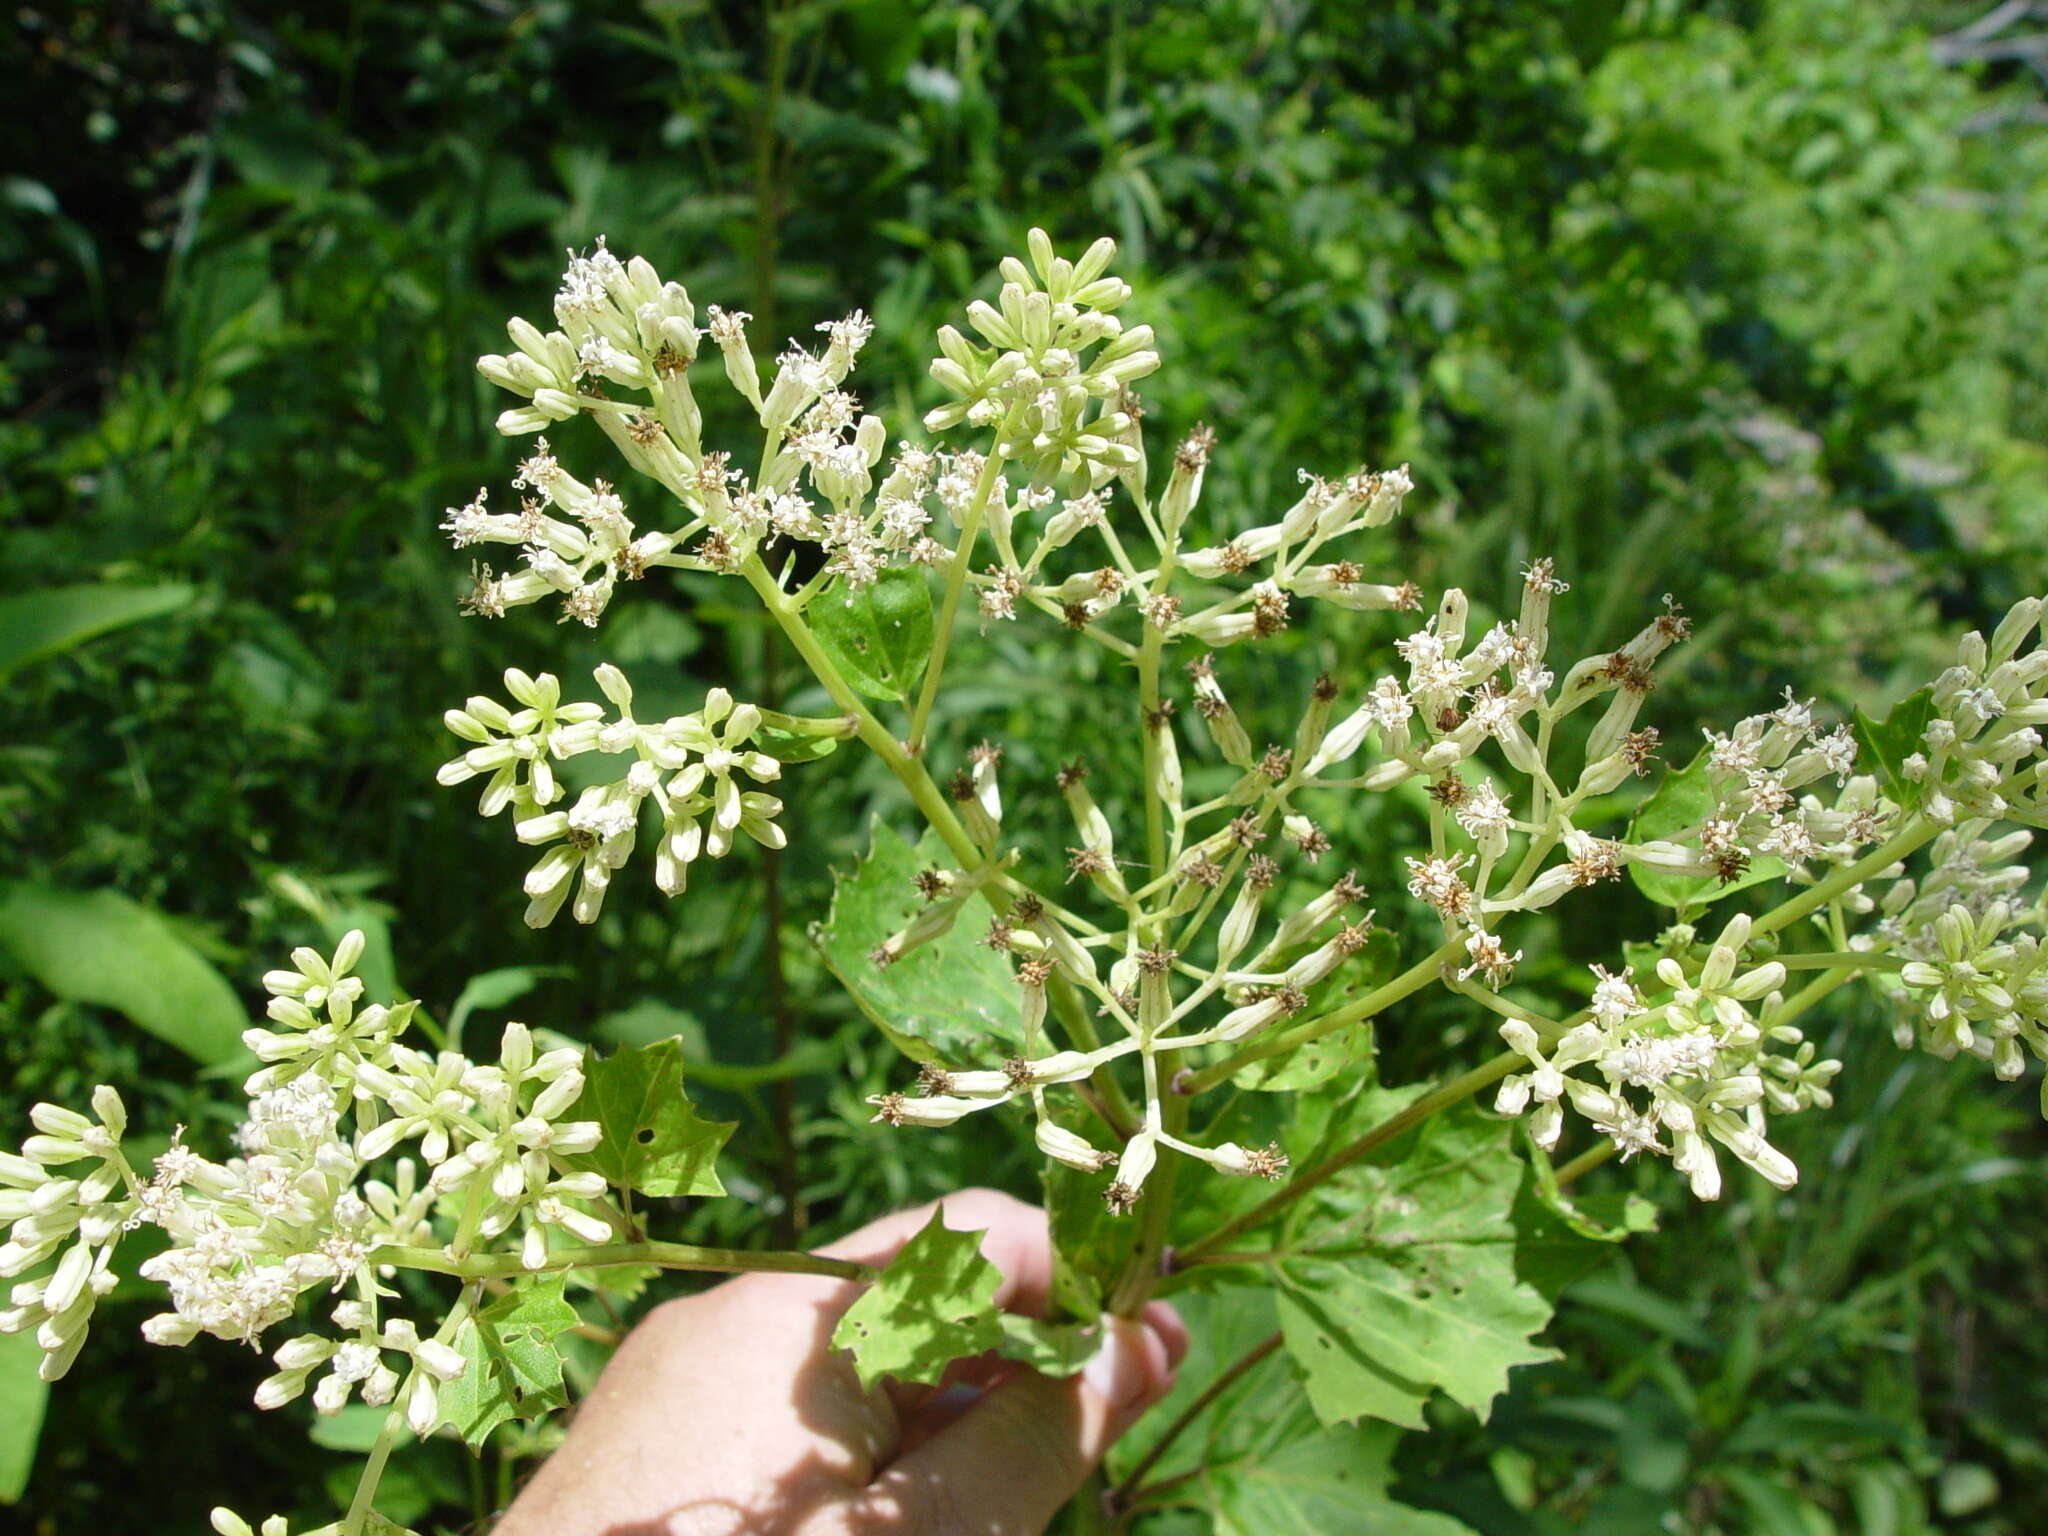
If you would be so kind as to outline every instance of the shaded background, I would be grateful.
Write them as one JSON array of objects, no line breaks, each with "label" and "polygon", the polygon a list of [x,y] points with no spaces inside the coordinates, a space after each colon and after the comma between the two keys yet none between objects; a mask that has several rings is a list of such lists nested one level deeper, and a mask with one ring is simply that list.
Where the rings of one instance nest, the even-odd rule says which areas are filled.
[{"label": "shaded background", "polygon": [[[595,636],[527,609],[494,628],[456,617],[464,570],[434,524],[517,458],[471,365],[515,311],[543,318],[564,250],[604,234],[709,301],[752,310],[760,346],[863,304],[879,322],[855,385],[898,428],[915,424],[931,333],[1040,222],[1066,247],[1109,231],[1169,364],[1146,388],[1162,445],[1203,417],[1221,434],[1204,513],[1234,523],[1289,500],[1295,469],[1411,462],[1419,490],[1376,558],[1391,575],[1510,598],[1531,555],[1554,554],[1574,587],[1553,623],[1563,655],[1616,644],[1674,591],[1699,628],[1646,714],[1679,738],[1763,706],[1785,686],[1876,708],[1935,666],[1946,636],[2043,584],[2048,412],[2044,14],[1887,0],[1769,0],[1725,5],[1205,0],[1199,3],[350,3],[131,3],[17,6],[0,89],[0,603],[55,587],[156,589],[158,613],[82,638],[125,614],[87,590],[54,635],[0,605],[0,875],[42,891],[121,892],[158,942],[201,957],[242,991],[288,946],[368,926],[373,967],[443,1014],[469,983],[477,1030],[516,1014],[600,1042],[685,1032],[704,1098],[744,1124],[726,1161],[736,1200],[674,1213],[680,1232],[737,1243],[781,1241],[974,1180],[1033,1187],[1017,1149],[946,1132],[909,1143],[870,1131],[856,1102],[893,1064],[825,978],[803,935],[889,793],[841,760],[790,776],[792,848],[773,876],[739,858],[671,908],[630,874],[594,929],[520,927],[522,851],[431,777],[451,746],[436,717],[510,663],[575,677],[617,659],[651,701],[687,707],[713,679],[763,697],[797,685],[755,621],[713,583],[617,610]],[[1704,1212],[1652,1169],[1665,1229],[1568,1302],[1552,1335],[1571,1363],[1523,1370],[1488,1427],[1454,1410],[1400,1449],[1403,1499],[1456,1512],[1483,1533],[2028,1533],[2048,1524],[2038,1384],[2048,1366],[2043,1140],[2033,1090],[1895,1052],[1870,1007],[1846,992],[1823,1031],[1851,1064],[1834,1114],[1787,1132],[1808,1181],[1784,1198],[1747,1179]],[[119,1310],[57,1393],[16,1528],[52,1533],[198,1529],[211,1502],[325,1513],[321,1483],[354,1467],[247,1405],[257,1366],[223,1345],[149,1351]],[[0,1108],[135,1083],[143,1122],[219,1130],[233,1101],[134,1006],[107,1008],[11,959],[0,917]],[[1082,744],[1111,755],[1123,726],[1088,659],[1027,624],[991,637],[941,709],[934,759],[989,735],[1022,785]],[[472,1529],[538,1447],[514,1441],[478,1462],[443,1444],[400,1457],[395,1514]],[[1655,917],[1623,891],[1572,911],[1525,982],[1576,986],[1617,922],[1647,932]],[[1380,620],[1300,629],[1252,662],[1279,693],[1395,632]],[[1471,1021],[1419,1008],[1382,1042],[1382,1074],[1399,1082],[1460,1060]],[[1336,832],[1391,916],[1413,820],[1370,813]],[[117,944],[95,962],[147,990],[153,952]]]}]

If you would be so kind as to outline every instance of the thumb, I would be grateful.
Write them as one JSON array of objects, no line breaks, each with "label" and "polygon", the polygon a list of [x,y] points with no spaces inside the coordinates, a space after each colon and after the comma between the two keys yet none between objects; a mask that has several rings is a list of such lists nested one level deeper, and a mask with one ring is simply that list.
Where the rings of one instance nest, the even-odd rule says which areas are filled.
[{"label": "thumb", "polygon": [[890,1466],[855,1500],[875,1522],[914,1532],[972,1531],[997,1536],[1036,1536],[1080,1486],[1111,1443],[1171,1387],[1172,1367],[1167,1343],[1146,1321],[1108,1318],[1100,1351],[1079,1374],[1061,1381],[1024,1370],[991,1390],[954,1422]]}]

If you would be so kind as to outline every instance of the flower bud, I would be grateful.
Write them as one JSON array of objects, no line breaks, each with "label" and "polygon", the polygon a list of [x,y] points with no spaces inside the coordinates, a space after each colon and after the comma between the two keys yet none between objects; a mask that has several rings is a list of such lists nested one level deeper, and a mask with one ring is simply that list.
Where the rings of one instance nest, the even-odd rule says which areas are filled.
[{"label": "flower bud", "polygon": [[1079,1135],[1048,1120],[1040,1120],[1036,1130],[1036,1143],[1042,1154],[1066,1166],[1090,1173],[1097,1172],[1116,1161],[1115,1154],[1096,1148]]}]

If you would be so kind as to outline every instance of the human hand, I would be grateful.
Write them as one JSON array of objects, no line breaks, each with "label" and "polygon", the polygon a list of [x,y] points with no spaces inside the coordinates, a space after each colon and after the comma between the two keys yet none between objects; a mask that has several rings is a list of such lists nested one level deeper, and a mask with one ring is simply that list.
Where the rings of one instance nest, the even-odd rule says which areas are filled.
[{"label": "human hand", "polygon": [[[1108,1321],[1102,1350],[1080,1374],[1058,1382],[1003,1360],[961,1362],[939,1388],[884,1385],[864,1392],[849,1361],[829,1346],[834,1325],[859,1293],[858,1285],[799,1275],[750,1274],[658,1308],[629,1335],[575,1415],[564,1444],[535,1476],[496,1529],[496,1536],[1022,1536],[1042,1531],[1115,1439],[1167,1391],[1187,1345],[1185,1330],[1165,1303],[1150,1304],[1141,1319]],[[1051,1257],[1044,1212],[993,1190],[966,1190],[944,1198],[947,1227],[985,1231],[980,1250],[1004,1273],[996,1304],[1014,1313],[1042,1315],[1050,1285]],[[886,1263],[929,1219],[928,1205],[875,1222],[820,1252],[874,1264]]]}]

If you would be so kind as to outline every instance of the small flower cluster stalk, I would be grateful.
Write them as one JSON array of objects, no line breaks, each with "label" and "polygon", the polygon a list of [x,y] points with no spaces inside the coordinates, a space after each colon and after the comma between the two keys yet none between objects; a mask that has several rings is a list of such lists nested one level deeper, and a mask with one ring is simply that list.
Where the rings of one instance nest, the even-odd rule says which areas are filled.
[{"label": "small flower cluster stalk", "polygon": [[[444,717],[461,746],[439,781],[482,781],[479,809],[540,853],[524,880],[528,923],[597,919],[615,876],[652,840],[655,887],[679,897],[695,860],[785,839],[773,785],[822,738],[858,741],[888,769],[945,854],[916,876],[914,915],[867,957],[886,969],[965,925],[1008,962],[1018,994],[1021,1044],[975,1060],[929,1061],[870,1105],[887,1125],[941,1126],[1021,1103],[1045,1158],[1096,1178],[1109,1211],[1136,1216],[1111,1308],[1135,1313],[1164,1265],[1227,1260],[1226,1246],[1428,1116],[1487,1089],[1547,1158],[1575,1114],[1601,1154],[1667,1156],[1702,1200],[1724,1190],[1723,1153],[1782,1189],[1799,1171],[1770,1139],[1771,1117],[1827,1106],[1835,1072],[1797,1022],[1828,991],[1860,978],[1884,997],[1901,1046],[1982,1057],[2006,1080],[2048,1057],[2048,904],[2027,897],[2030,830],[2048,824],[2048,660],[2041,600],[2027,599],[1888,721],[1851,733],[1796,697],[1705,736],[1689,768],[1639,719],[1663,658],[1690,630],[1671,598],[1616,650],[1556,656],[1549,617],[1567,583],[1540,558],[1496,618],[1457,589],[1426,597],[1371,549],[1416,490],[1405,466],[1298,475],[1272,509],[1227,518],[1202,502],[1216,434],[1195,425],[1155,475],[1135,386],[1162,363],[1105,239],[1068,259],[1037,229],[995,292],[941,332],[929,372],[945,398],[901,441],[847,388],[873,325],[857,310],[761,366],[740,312],[704,306],[638,256],[572,255],[546,331],[517,318],[479,371],[518,398],[498,428],[536,439],[512,481],[513,511],[481,491],[442,522],[456,547],[501,545],[504,571],[478,561],[466,611],[487,618],[542,600],[594,628],[625,589],[667,569],[742,582],[833,701],[830,718],[785,717],[712,688],[693,712],[647,721],[621,668],[596,668],[597,700],[566,702],[556,677],[506,670],[503,700],[480,694]],[[128,1231],[153,1224],[170,1243],[138,1269],[169,1297],[144,1334],[169,1346],[209,1334],[269,1352],[258,1404],[384,1405],[392,1416],[340,1534],[361,1536],[393,1434],[436,1432],[446,1389],[476,1367],[453,1343],[484,1282],[621,1264],[868,1272],[804,1255],[726,1254],[645,1240],[589,1154],[609,1129],[584,1114],[584,1059],[510,1024],[492,1061],[408,1044],[414,1003],[364,1003],[358,934],[267,976],[268,1022],[246,1038],[261,1061],[232,1148],[185,1144],[140,1164],[125,1152],[126,1110],[108,1087],[83,1112],[40,1104],[21,1152],[0,1157],[1,1275],[16,1281],[0,1329],[35,1331],[52,1380],[75,1361]],[[1078,760],[1044,785],[1017,785],[997,741],[933,768],[929,727],[960,616],[983,629],[1040,618],[1098,648],[1131,679],[1138,783],[1104,785]],[[1225,1084],[1265,1087],[1296,1053],[1436,987],[1497,1027],[1505,1048],[1314,1163],[1190,1131],[1190,1104]],[[1681,919],[1544,1012],[1515,980],[1542,913],[1586,888],[1634,878]],[[1272,708],[1247,709],[1234,657],[1285,632],[1314,606],[1390,615],[1404,630],[1378,665],[1317,679],[1275,732]],[[929,653],[885,721],[822,633],[821,615],[908,581],[937,611]],[[1334,868],[1332,834],[1363,797],[1397,793],[1419,808],[1409,855],[1360,870]],[[709,344],[763,434],[751,473],[706,441],[691,379]],[[1186,1166],[1280,1185],[1207,1233],[1171,1233],[1175,1179]],[[589,418],[639,478],[631,490],[565,469],[542,432]],[[1073,833],[1054,848],[1014,845],[1007,812],[1023,788],[1059,797]],[[1649,832],[1614,806],[1653,771],[1682,777],[1690,794]],[[404,1268],[461,1282],[444,1314],[407,1316],[389,1280]],[[1777,901],[1717,918],[1710,905],[1773,880]],[[573,756],[607,761],[572,798],[556,769]],[[253,1530],[222,1509],[220,1536]]]}]

